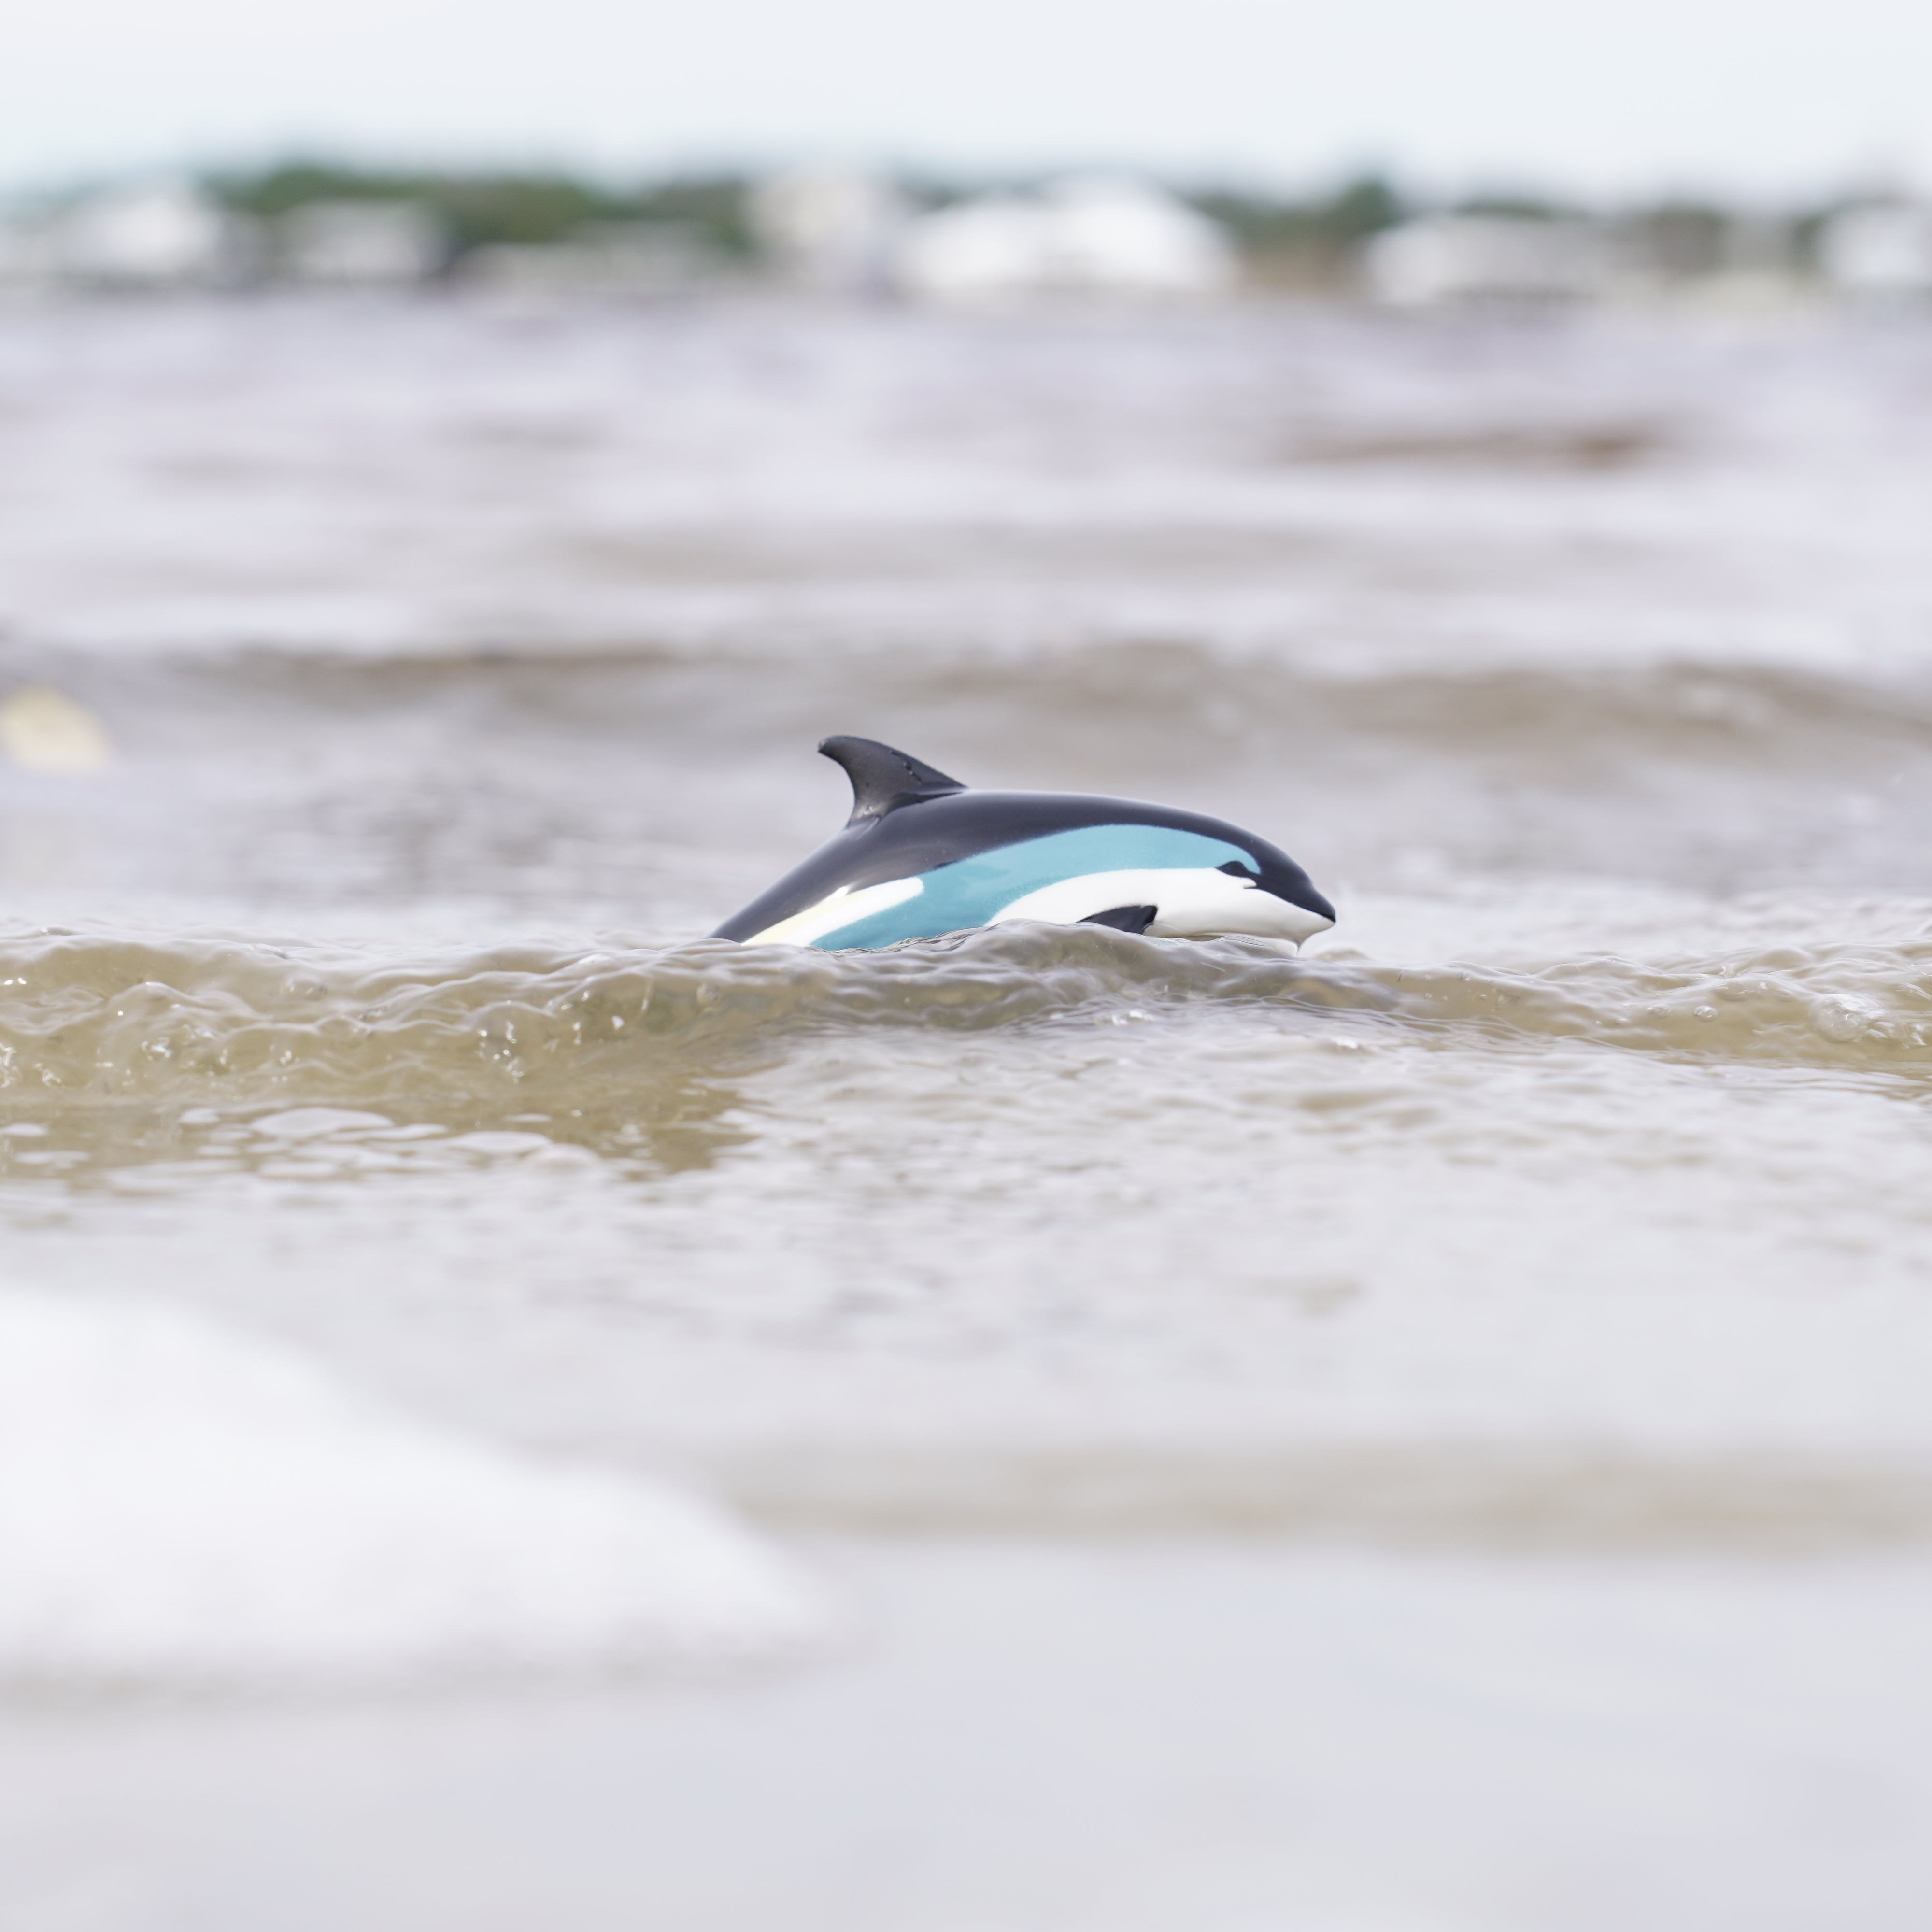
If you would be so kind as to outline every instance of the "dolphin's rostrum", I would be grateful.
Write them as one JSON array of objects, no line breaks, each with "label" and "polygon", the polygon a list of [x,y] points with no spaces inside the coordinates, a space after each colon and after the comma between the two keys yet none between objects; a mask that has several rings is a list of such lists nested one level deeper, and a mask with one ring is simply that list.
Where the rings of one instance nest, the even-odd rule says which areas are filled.
[{"label": "dolphin's rostrum", "polygon": [[1300,941],[1334,924],[1335,910],[1299,866],[1272,844],[1210,817],[1153,805],[1072,794],[974,791],[919,760],[872,740],[834,736],[818,748],[846,770],[854,784],[854,809],[844,829],[712,935],[750,944],[788,943],[831,950],[863,950],[1024,919],[1063,924],[1090,922],[1162,937],[1204,938],[1240,933]]}]

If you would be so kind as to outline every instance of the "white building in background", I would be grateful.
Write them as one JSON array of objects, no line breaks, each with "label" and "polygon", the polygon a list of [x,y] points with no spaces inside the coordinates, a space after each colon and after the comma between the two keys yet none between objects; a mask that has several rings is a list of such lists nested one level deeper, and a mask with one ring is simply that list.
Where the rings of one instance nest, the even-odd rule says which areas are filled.
[{"label": "white building in background", "polygon": [[279,272],[292,281],[314,286],[346,287],[396,287],[414,285],[430,278],[441,267],[446,253],[446,240],[435,217],[424,207],[408,202],[328,201],[308,204],[289,211],[275,224],[274,255]]},{"label": "white building in background", "polygon": [[1585,300],[1606,292],[1614,263],[1606,238],[1596,228],[1580,222],[1504,217],[1444,215],[1422,218],[1376,236],[1364,250],[1364,266],[1370,290],[1378,300],[1399,308],[1424,308],[1469,304],[1546,304]]},{"label": "white building in background", "polygon": [[937,302],[973,302],[1054,295],[1197,298],[1226,293],[1239,278],[1236,253],[1222,228],[1169,194],[1135,181],[1078,178],[1058,183],[1032,195],[990,196],[938,210],[909,224],[896,254],[895,280],[904,293]]},{"label": "white building in background", "polygon": [[1903,202],[1849,209],[1826,223],[1819,241],[1819,265],[1828,284],[1839,293],[1867,301],[1910,300],[1932,296],[1932,206]]},{"label": "white building in background", "polygon": [[768,179],[752,189],[746,212],[752,231],[762,251],[791,280],[803,286],[831,292],[863,292],[885,286],[908,212],[904,200],[890,184],[861,170],[825,167],[796,170]]},{"label": "white building in background", "polygon": [[73,206],[50,220],[45,231],[46,257],[50,274],[62,281],[98,286],[154,288],[203,286],[222,280],[237,271],[245,247],[242,230],[214,202],[188,183],[162,180],[109,190]]}]

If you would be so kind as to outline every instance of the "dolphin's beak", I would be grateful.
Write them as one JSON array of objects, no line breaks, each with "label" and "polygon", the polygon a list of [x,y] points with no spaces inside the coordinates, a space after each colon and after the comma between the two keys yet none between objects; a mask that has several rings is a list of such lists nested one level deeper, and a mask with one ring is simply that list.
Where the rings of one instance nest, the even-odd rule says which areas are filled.
[{"label": "dolphin's beak", "polygon": [[1284,909],[1256,929],[1288,940],[1298,947],[1335,924],[1334,909],[1322,895],[1310,889],[1288,892],[1263,888],[1267,896]]},{"label": "dolphin's beak", "polygon": [[1326,897],[1310,885],[1300,893],[1294,896],[1292,901],[1324,921],[1324,930],[1334,926],[1337,916],[1335,908]]},{"label": "dolphin's beak", "polygon": [[1287,885],[1264,885],[1264,889],[1309,916],[1306,931],[1300,937],[1302,940],[1334,926],[1337,915],[1332,903],[1304,878]]}]

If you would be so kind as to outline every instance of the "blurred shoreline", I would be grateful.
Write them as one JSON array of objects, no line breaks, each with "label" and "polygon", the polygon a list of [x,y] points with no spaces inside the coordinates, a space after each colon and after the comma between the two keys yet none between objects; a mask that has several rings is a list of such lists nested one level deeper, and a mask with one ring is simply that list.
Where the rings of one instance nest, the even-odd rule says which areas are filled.
[{"label": "blurred shoreline", "polygon": [[1932,308],[1932,202],[1902,182],[1875,182],[1774,206],[1677,197],[1591,205],[1526,192],[1429,198],[1373,174],[1294,192],[1104,172],[976,183],[832,167],[664,178],[622,187],[564,174],[396,171],[296,160],[248,172],[134,176],[0,201],[0,300],[75,293],[464,290],[559,302],[779,291],[945,305],[994,306],[1049,300],[1210,302],[1256,297],[1377,304],[1398,309],[1570,309],[1606,304],[1775,310],[1829,302],[1862,307]]}]

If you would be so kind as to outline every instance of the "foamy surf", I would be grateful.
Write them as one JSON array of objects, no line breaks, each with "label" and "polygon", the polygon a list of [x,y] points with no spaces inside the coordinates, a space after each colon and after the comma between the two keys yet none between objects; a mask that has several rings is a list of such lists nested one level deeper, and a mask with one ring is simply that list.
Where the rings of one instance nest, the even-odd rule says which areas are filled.
[{"label": "foamy surf", "polygon": [[735,1662],[785,1654],[822,1634],[826,1613],[815,1588],[778,1554],[701,1500],[656,1482],[575,1466],[547,1466],[382,1410],[293,1355],[171,1308],[10,1291],[0,1306],[0,1685],[44,1689],[305,1689],[404,1685],[477,1677]]}]

